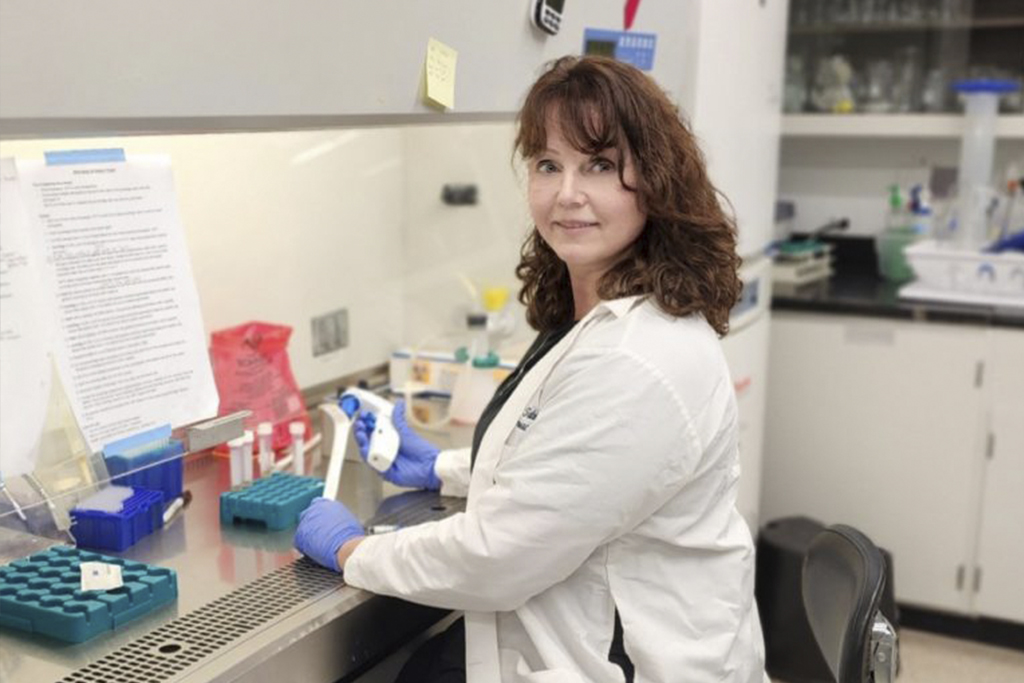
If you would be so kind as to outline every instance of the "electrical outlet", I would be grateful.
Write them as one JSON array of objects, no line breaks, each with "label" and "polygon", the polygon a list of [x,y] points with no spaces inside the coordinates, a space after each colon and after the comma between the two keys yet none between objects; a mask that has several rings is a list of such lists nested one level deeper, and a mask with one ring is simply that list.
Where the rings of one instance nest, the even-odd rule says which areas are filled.
[{"label": "electrical outlet", "polygon": [[342,308],[311,319],[311,327],[312,349],[314,357],[324,355],[338,350],[348,346],[348,318],[347,309]]}]

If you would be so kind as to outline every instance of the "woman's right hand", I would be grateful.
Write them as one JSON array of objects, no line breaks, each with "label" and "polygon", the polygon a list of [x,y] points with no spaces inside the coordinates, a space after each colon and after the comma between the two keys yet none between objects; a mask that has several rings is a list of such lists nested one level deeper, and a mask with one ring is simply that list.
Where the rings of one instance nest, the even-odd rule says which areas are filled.
[{"label": "woman's right hand", "polygon": [[[441,482],[435,473],[434,468],[440,449],[419,435],[408,426],[405,415],[405,400],[400,400],[395,403],[392,413],[392,421],[400,438],[399,448],[394,462],[388,470],[382,473],[383,478],[397,486],[437,490],[441,489]],[[353,426],[353,433],[362,458],[366,460],[368,452],[370,437],[376,425],[376,415],[366,412],[359,415]]]}]

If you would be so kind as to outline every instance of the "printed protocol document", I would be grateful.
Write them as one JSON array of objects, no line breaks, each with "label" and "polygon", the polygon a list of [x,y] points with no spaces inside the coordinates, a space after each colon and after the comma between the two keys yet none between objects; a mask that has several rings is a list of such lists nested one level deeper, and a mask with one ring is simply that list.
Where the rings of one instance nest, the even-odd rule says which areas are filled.
[{"label": "printed protocol document", "polygon": [[170,159],[162,156],[138,156],[121,161],[48,165],[40,161],[19,161],[17,170],[31,229],[38,231],[42,277],[52,302],[56,322],[55,351],[57,365],[79,425],[93,453],[105,444],[167,423],[178,426],[213,417],[217,414],[218,397],[208,356],[199,303],[177,209]]},{"label": "printed protocol document", "polygon": [[51,372],[50,350],[53,343],[53,319],[49,299],[44,292],[37,246],[33,244],[31,224],[19,191],[17,167],[13,158],[0,159],[0,425],[0,479],[17,477],[33,471],[38,455],[40,435],[44,425],[50,392]]}]

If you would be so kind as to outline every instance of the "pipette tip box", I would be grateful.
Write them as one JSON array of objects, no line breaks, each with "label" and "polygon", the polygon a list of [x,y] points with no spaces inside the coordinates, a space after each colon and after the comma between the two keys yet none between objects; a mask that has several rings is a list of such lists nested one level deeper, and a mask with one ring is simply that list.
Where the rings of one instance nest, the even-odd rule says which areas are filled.
[{"label": "pipette tip box", "polygon": [[127,455],[119,453],[114,449],[104,449],[104,458],[114,484],[163,491],[164,500],[169,502],[183,493],[183,455],[186,449],[183,442],[172,439],[167,444],[139,454]]},{"label": "pipette tip box", "polygon": [[242,488],[221,493],[220,500],[220,518],[222,524],[232,524],[236,522],[263,522],[269,530],[279,530],[295,526],[298,522],[299,516],[315,497],[322,495],[324,482],[314,477],[301,476],[284,473],[275,473],[271,477],[258,479],[251,484]]},{"label": "pipette tip box", "polygon": [[163,526],[163,509],[164,495],[162,491],[134,488],[131,496],[124,500],[122,510],[113,512],[75,507],[70,512],[72,519],[72,533],[78,546],[92,549],[121,551],[133,545],[142,538]]},{"label": "pipette tip box", "polygon": [[[116,629],[128,622],[176,600],[177,596],[176,574],[174,570],[64,546],[58,546],[0,567],[0,626],[43,635],[67,642],[80,643],[102,633]],[[123,586],[109,590],[81,591],[81,562],[104,562],[121,566]]]}]

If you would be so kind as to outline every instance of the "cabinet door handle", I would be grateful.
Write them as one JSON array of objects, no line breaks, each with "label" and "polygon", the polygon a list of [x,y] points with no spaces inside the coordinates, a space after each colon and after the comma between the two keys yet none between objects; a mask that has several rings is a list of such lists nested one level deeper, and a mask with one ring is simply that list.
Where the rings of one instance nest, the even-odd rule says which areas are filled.
[{"label": "cabinet door handle", "polygon": [[974,571],[973,592],[977,594],[980,590],[981,581],[982,577],[982,569],[980,566],[976,566]]},{"label": "cabinet door handle", "polygon": [[958,565],[956,575],[956,589],[959,591],[963,589],[965,576],[965,566],[961,564],[962,565]]}]

